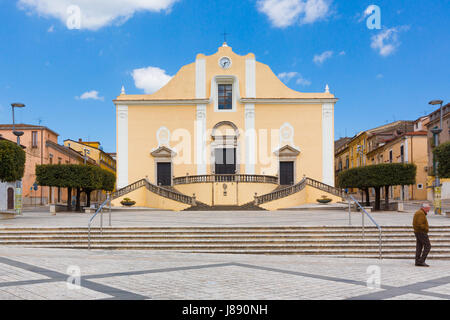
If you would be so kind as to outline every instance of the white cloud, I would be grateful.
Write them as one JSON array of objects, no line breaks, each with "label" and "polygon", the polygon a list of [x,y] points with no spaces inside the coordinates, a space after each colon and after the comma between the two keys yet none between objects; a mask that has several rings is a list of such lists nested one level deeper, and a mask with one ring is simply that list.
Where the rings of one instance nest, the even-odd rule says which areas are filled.
[{"label": "white cloud", "polygon": [[53,25],[49,27],[47,31],[47,32],[51,33],[54,32],[54,26]]},{"label": "white cloud", "polygon": [[321,64],[328,59],[332,57],[333,53],[333,51],[326,51],[319,55],[315,55],[313,59],[313,62],[317,64]]},{"label": "white cloud", "polygon": [[150,94],[155,92],[169,82],[172,77],[166,73],[166,71],[156,67],[149,66],[149,67],[137,69],[133,70],[132,74],[136,88],[143,89],[145,93]]},{"label": "white cloud", "polygon": [[99,97],[98,92],[99,91],[93,90],[86,92],[81,95],[80,97],[76,97],[76,99],[86,100],[88,99],[99,100],[104,101],[104,97]]},{"label": "white cloud", "polygon": [[398,39],[398,32],[409,30],[409,26],[401,26],[399,27],[395,27],[388,29],[386,29],[375,35],[371,37],[371,47],[376,50],[377,50],[380,55],[385,57],[391,54],[399,47],[400,43]]},{"label": "white cloud", "polygon": [[74,12],[67,9],[76,4],[80,9],[80,29],[97,30],[105,26],[116,24],[123,24],[137,12],[142,11],[149,11],[153,12],[170,11],[173,4],[179,0],[80,0],[76,1],[70,0],[19,0],[18,3],[19,8],[30,13],[38,14],[40,16],[49,17],[59,19],[65,26],[69,19],[73,16]]},{"label": "white cloud", "polygon": [[376,77],[378,79],[380,79],[384,77],[384,75],[382,74],[377,74]]},{"label": "white cloud", "polygon": [[298,79],[297,77],[296,84],[297,84],[305,86],[307,86],[311,85],[311,81],[307,80],[308,79],[303,78],[303,76],[299,74]]},{"label": "white cloud", "polygon": [[342,51],[338,54],[341,56],[346,55],[346,52],[344,51]]},{"label": "white cloud", "polygon": [[259,11],[267,15],[271,23],[276,27],[282,28],[290,26],[296,23],[303,24],[308,24],[324,18],[329,14],[330,10],[331,0],[258,0],[257,7]]},{"label": "white cloud", "polygon": [[309,86],[311,83],[312,82],[304,78],[303,77],[300,73],[296,72],[284,72],[279,74],[278,73],[278,78],[287,84],[290,80],[295,79],[296,79],[296,84],[302,85],[305,86]]},{"label": "white cloud", "polygon": [[296,72],[285,72],[278,74],[278,76],[279,79],[286,83],[290,81],[290,80],[298,75],[298,73]]}]

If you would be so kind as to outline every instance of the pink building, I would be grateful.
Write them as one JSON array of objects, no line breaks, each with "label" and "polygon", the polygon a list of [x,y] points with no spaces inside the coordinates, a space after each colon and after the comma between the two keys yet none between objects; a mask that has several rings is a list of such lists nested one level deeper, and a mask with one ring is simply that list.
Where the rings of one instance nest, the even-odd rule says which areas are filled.
[{"label": "pink building", "polygon": [[[23,131],[24,133],[20,138],[21,145],[25,146],[26,156],[25,172],[22,181],[23,190],[22,193],[22,200],[24,205],[45,205],[51,203],[66,203],[67,199],[67,192],[66,188],[46,187],[39,186],[37,191],[32,190],[33,185],[36,181],[35,170],[36,165],[45,164],[82,164],[84,160],[83,156],[79,153],[67,147],[58,144],[58,134],[45,126],[40,126],[25,124],[15,124],[15,131]],[[12,132],[13,124],[0,124],[0,135],[9,140],[16,141],[16,137]],[[89,158],[88,162],[92,164],[96,162]]]}]

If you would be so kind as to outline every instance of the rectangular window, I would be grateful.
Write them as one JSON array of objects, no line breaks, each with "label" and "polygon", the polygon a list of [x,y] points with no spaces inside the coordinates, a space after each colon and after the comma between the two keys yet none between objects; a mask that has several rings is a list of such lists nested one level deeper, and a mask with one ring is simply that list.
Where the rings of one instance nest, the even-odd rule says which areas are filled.
[{"label": "rectangular window", "polygon": [[32,147],[35,148],[38,146],[37,135],[38,132],[36,131],[32,131]]},{"label": "rectangular window", "polygon": [[231,110],[232,108],[232,84],[219,84],[218,87],[218,109],[221,110]]},{"label": "rectangular window", "polygon": [[405,146],[401,145],[400,150],[400,162],[403,163],[404,161],[404,147]]},{"label": "rectangular window", "polygon": [[391,149],[389,152],[389,163],[392,163],[393,159],[393,154]]}]

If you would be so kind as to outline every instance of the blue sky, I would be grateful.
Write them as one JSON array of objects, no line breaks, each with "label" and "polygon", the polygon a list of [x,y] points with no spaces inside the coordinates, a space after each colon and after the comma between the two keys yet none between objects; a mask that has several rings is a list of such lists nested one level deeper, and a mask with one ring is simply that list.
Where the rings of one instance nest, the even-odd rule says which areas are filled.
[{"label": "blue sky", "polygon": [[[427,104],[430,99],[441,99],[449,103],[450,40],[450,2],[446,0],[421,1],[409,0],[370,1],[318,0],[240,0],[218,1],[177,0],[0,0],[0,17],[3,26],[0,30],[0,123],[11,123],[10,102],[24,102],[27,108],[16,112],[17,122],[46,125],[60,134],[60,140],[81,138],[101,141],[104,151],[115,152],[115,109],[112,101],[120,92],[122,84],[128,94],[137,94],[152,91],[176,73],[181,66],[193,62],[197,53],[213,54],[222,43],[224,29],[228,34],[228,43],[237,54],[255,53],[257,60],[267,64],[290,87],[299,91],[323,91],[328,82],[331,91],[340,99],[335,108],[335,137],[352,136],[357,132],[396,120],[415,119],[434,110]],[[371,4],[378,5],[381,13],[381,29],[367,29],[365,11]],[[68,29],[67,20],[76,11],[67,11],[68,6],[75,4],[80,8],[81,24],[79,29]],[[68,25],[77,27],[76,20],[70,20]]]}]

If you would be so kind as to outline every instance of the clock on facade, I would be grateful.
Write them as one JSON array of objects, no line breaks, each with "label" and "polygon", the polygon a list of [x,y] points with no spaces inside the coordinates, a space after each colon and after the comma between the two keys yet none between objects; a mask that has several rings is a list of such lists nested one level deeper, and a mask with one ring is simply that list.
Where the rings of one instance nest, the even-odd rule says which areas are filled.
[{"label": "clock on facade", "polygon": [[219,63],[220,67],[222,67],[224,69],[228,69],[231,65],[231,59],[227,57],[223,57],[219,59]]}]

